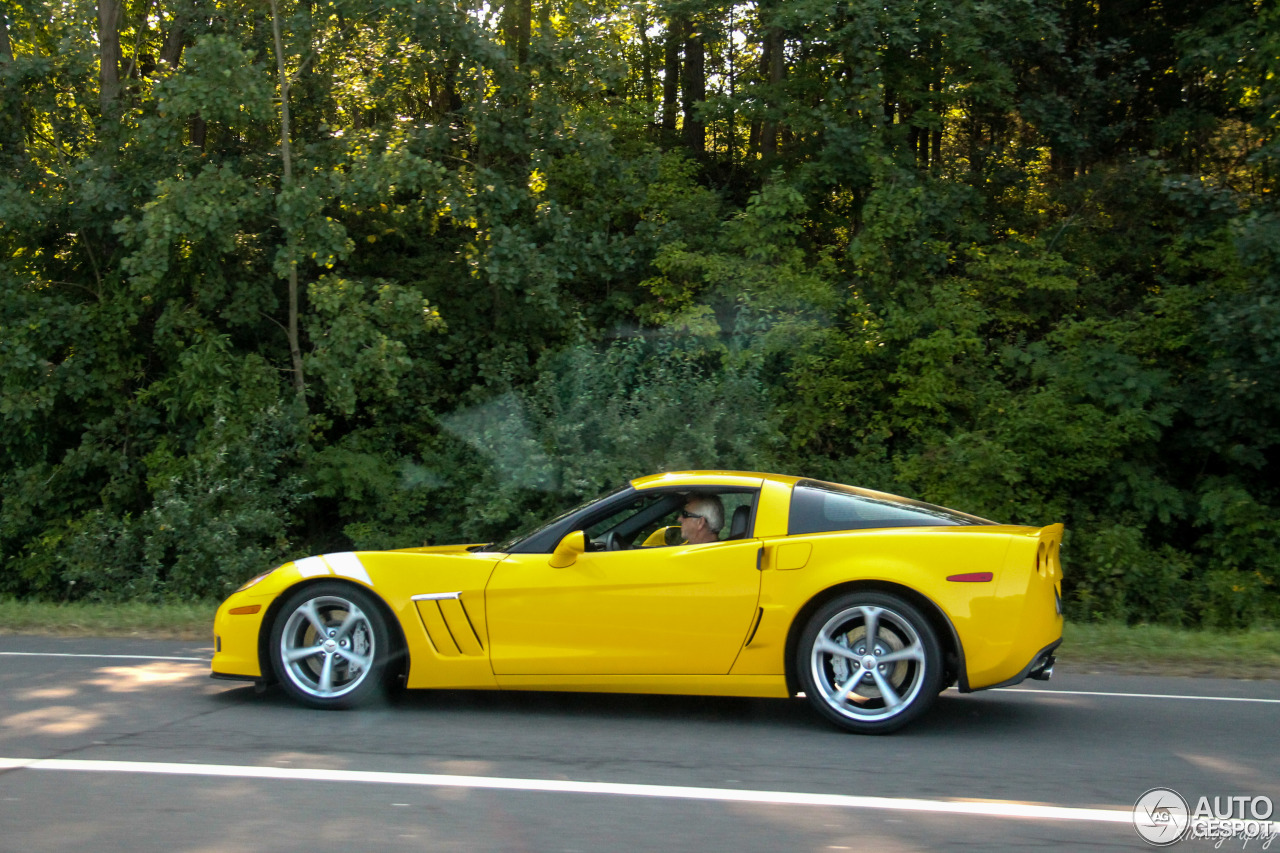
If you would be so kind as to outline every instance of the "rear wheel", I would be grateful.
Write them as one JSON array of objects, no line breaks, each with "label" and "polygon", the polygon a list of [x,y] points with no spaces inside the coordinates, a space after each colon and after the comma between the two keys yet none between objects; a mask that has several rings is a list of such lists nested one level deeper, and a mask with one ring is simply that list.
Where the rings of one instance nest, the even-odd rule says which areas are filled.
[{"label": "rear wheel", "polygon": [[279,610],[272,627],[270,654],[275,673],[286,691],[305,704],[318,708],[340,708],[358,705],[379,693],[384,685],[383,674],[390,656],[391,644],[386,624],[373,597],[358,587],[340,583],[326,582],[307,587],[291,595]]},{"label": "rear wheel", "polygon": [[894,595],[877,592],[856,592],[836,598],[818,610],[805,626],[798,648],[796,666],[807,699],[822,716],[846,730],[863,733],[888,733],[915,719],[931,705],[943,686],[943,658],[938,638],[930,623],[915,606]]}]

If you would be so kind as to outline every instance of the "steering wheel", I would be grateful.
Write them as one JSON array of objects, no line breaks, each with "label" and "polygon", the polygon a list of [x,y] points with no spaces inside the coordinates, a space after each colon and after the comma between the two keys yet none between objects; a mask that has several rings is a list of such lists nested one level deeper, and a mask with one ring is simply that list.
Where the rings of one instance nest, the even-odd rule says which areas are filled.
[{"label": "steering wheel", "polygon": [[617,531],[609,531],[600,541],[605,551],[615,551],[624,549],[624,543],[619,535]]}]

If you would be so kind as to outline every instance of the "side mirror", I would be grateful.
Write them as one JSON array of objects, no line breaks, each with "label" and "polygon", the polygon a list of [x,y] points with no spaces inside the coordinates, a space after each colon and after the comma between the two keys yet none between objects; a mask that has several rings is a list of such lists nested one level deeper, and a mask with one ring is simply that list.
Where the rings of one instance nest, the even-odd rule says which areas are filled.
[{"label": "side mirror", "polygon": [[563,568],[573,565],[577,559],[586,549],[585,531],[579,530],[567,534],[559,543],[554,550],[548,565],[554,568]]}]

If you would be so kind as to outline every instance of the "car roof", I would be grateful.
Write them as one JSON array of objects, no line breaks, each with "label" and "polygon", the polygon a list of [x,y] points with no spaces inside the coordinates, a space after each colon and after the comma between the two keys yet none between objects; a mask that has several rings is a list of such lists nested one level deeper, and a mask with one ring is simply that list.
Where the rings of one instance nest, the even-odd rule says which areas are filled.
[{"label": "car roof", "polygon": [[997,522],[941,506],[871,489],[793,476],[768,473],[726,470],[693,470],[668,472],[641,477],[630,481],[630,485],[637,490],[664,487],[708,488],[713,487],[760,488],[766,479],[790,487],[802,482],[810,486],[834,488],[872,498],[910,506],[928,507],[971,519],[975,523],[997,526]]},{"label": "car roof", "polygon": [[759,487],[767,479],[790,486],[804,478],[760,472],[721,470],[693,470],[685,471],[667,472],[640,477],[630,481],[631,486],[638,490],[661,487],[682,486],[698,487],[717,486]]}]

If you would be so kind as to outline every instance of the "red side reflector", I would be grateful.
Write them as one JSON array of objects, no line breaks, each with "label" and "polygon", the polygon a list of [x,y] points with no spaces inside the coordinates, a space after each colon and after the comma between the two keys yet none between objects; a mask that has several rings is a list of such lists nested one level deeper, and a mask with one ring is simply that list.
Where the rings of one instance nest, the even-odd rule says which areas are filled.
[{"label": "red side reflector", "polygon": [[253,605],[243,606],[230,609],[229,613],[233,615],[247,615],[256,614],[261,608],[261,604],[255,604]]},{"label": "red side reflector", "polygon": [[976,572],[974,573],[969,573],[952,575],[947,577],[947,581],[958,582],[989,582],[993,580],[993,572]]}]

